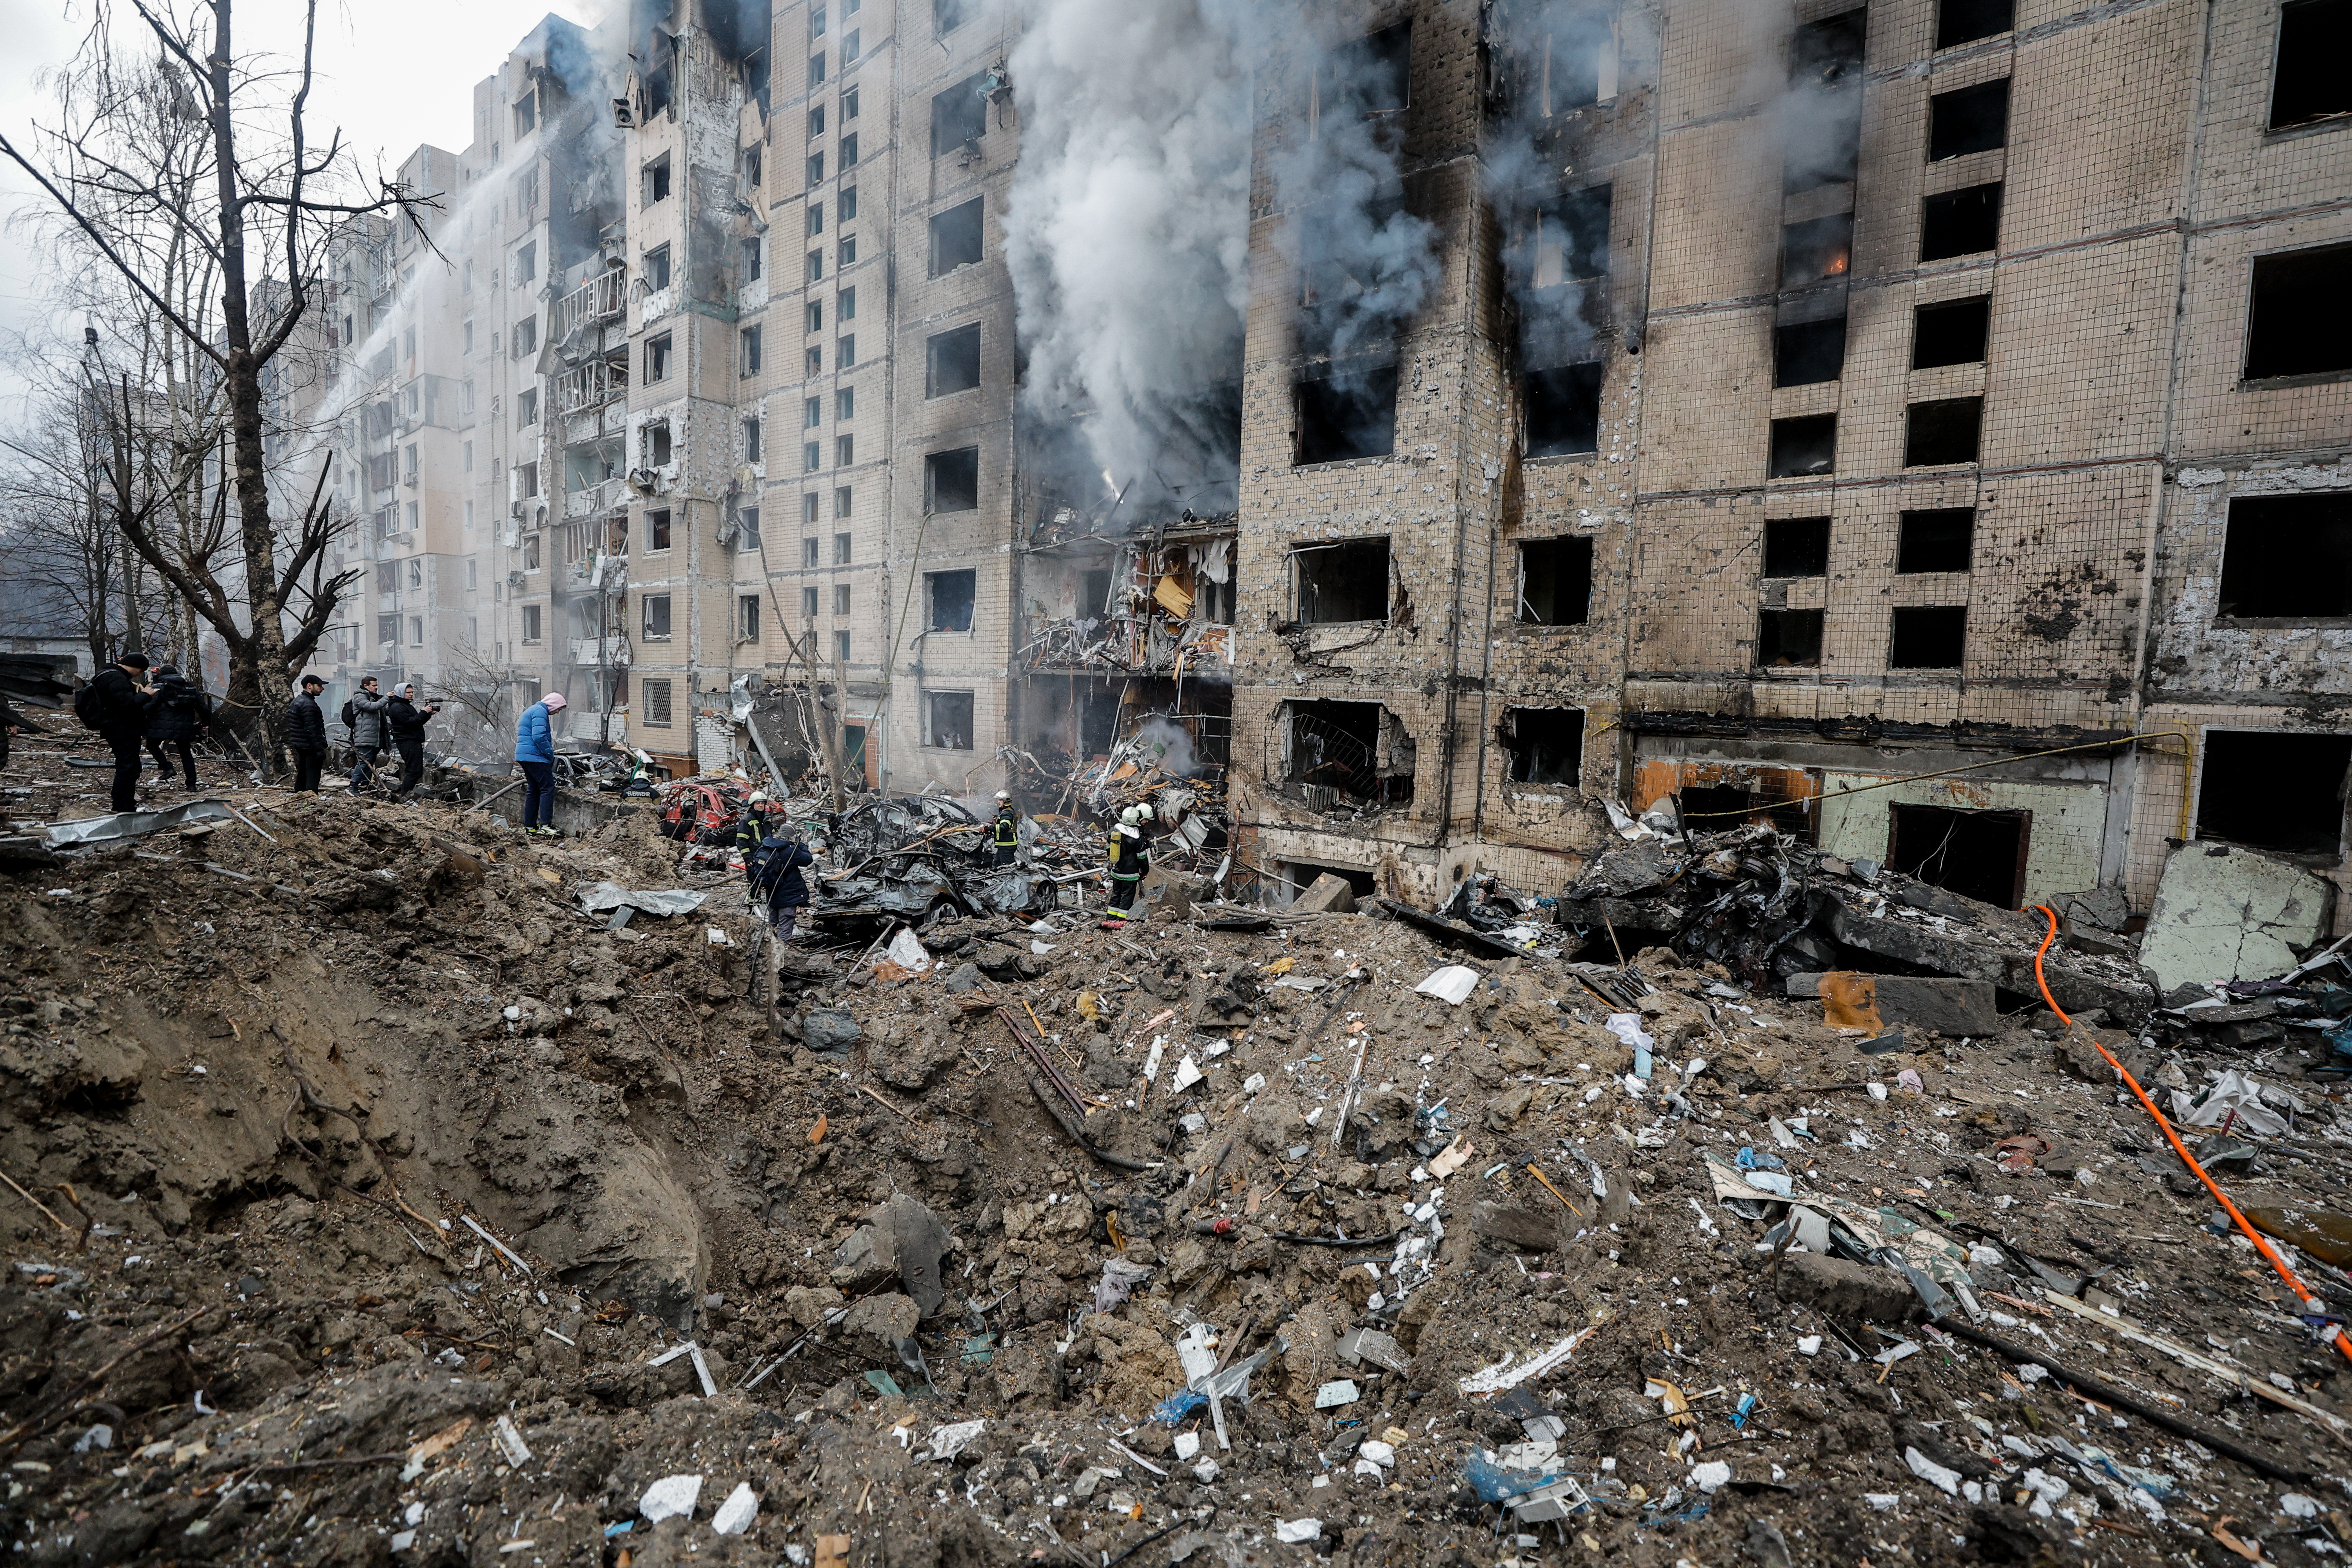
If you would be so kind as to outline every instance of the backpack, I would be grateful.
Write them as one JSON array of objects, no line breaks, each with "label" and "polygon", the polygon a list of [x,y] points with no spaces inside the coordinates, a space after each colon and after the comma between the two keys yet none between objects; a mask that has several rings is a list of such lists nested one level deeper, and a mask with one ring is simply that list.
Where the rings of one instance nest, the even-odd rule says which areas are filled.
[{"label": "backpack", "polygon": [[340,710],[340,721],[348,729],[355,729],[355,709],[352,701],[348,698]]},{"label": "backpack", "polygon": [[94,681],[86,684],[76,692],[73,700],[73,710],[76,717],[86,729],[94,731],[102,731],[105,710],[103,702],[97,693]]}]

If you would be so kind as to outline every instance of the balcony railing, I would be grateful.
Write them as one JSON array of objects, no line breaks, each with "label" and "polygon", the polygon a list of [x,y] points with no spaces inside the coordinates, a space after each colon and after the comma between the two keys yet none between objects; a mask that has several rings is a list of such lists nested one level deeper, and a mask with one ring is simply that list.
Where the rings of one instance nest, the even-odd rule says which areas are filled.
[{"label": "balcony railing", "polygon": [[593,518],[618,510],[626,504],[623,480],[613,479],[583,489],[565,492],[563,515],[566,520]]},{"label": "balcony railing", "polygon": [[598,321],[619,316],[624,307],[623,269],[615,268],[601,272],[585,284],[562,297],[556,304],[553,331],[558,341],[567,338],[575,328],[591,321]]},{"label": "balcony railing", "polygon": [[604,405],[625,396],[628,383],[625,367],[605,359],[597,359],[563,372],[552,378],[556,410],[562,416]]},{"label": "balcony railing", "polygon": [[572,640],[572,663],[583,668],[626,668],[630,662],[630,647],[626,639],[618,636],[603,638],[576,638]]}]

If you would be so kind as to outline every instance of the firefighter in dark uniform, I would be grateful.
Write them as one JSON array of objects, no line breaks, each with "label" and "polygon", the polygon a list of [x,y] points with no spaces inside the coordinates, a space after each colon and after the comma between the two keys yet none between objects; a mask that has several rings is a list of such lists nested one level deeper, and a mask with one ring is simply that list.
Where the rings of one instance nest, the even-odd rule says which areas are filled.
[{"label": "firefighter in dark uniform", "polygon": [[1008,792],[1001,791],[996,794],[996,813],[992,828],[992,865],[998,868],[1016,864],[1019,839],[1019,816]]},{"label": "firefighter in dark uniform", "polygon": [[1108,842],[1108,872],[1111,883],[1110,904],[1101,929],[1122,930],[1131,915],[1140,880],[1150,868],[1150,850],[1139,824],[1139,815],[1134,806],[1122,811],[1119,826],[1112,831]]}]

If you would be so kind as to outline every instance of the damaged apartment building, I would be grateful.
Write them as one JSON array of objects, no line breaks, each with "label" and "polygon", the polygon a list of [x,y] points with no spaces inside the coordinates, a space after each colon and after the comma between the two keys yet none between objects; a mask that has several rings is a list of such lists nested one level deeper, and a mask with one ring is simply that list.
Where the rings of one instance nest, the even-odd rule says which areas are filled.
[{"label": "damaged apartment building", "polygon": [[[1068,809],[1072,770],[1160,720],[1224,784],[1234,830],[1227,885],[1282,899],[1322,871],[1427,903],[1475,870],[1549,893],[1609,838],[1611,801],[1639,812],[1672,796],[1696,826],[1763,816],[1822,846],[2004,904],[2105,888],[2145,911],[2173,842],[2212,837],[2289,857],[2341,883],[2352,637],[2352,77],[2340,69],[2352,1],[1704,1],[1671,8],[1568,0],[1396,0],[1260,6],[1234,35],[1234,331],[1184,362],[1179,397],[1051,399],[1083,301],[1035,260],[1061,244],[1022,176],[1085,137],[1052,129],[1087,86],[1021,46],[1060,10],[995,0],[642,1],[593,31],[545,22],[478,91],[477,122],[449,196],[429,236],[353,231],[351,398],[335,483],[370,524],[371,592],[347,638],[348,668],[495,684],[505,705],[564,689],[575,739],[625,738],[681,772],[748,755],[740,718],[761,693],[809,693],[851,782],[971,795],[1010,784],[1034,810]],[[1199,7],[1155,0],[1135,15],[1137,89],[1198,66]],[[1097,437],[1122,405],[1163,421],[1165,456],[1114,472]]]}]

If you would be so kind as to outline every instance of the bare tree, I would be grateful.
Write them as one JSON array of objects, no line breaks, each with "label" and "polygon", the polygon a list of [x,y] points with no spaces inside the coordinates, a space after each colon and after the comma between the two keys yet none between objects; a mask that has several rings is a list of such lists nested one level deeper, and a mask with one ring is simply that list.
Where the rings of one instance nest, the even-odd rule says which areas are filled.
[{"label": "bare tree", "polygon": [[[326,570],[326,549],[346,522],[326,500],[324,468],[299,518],[276,516],[271,492],[269,375],[322,289],[323,252],[335,226],[362,213],[407,212],[420,204],[400,186],[379,179],[372,197],[329,199],[360,185],[337,134],[314,152],[306,129],[317,0],[306,5],[301,61],[289,72],[236,50],[234,0],[128,0],[162,52],[152,64],[119,58],[103,7],[60,93],[60,121],[44,132],[49,155],[41,159],[1,135],[0,149],[42,188],[76,237],[218,389],[221,440],[197,419],[178,432],[178,448],[147,472],[156,494],[131,498],[129,453],[115,488],[114,521],[131,547],[226,644],[231,664],[227,704],[240,731],[260,732],[275,755],[292,673],[309,657],[358,572]],[[197,522],[184,500],[205,494],[207,464],[217,467],[209,520]],[[138,395],[122,375],[107,398],[130,424]],[[224,572],[204,546],[216,527],[236,543]]]}]

